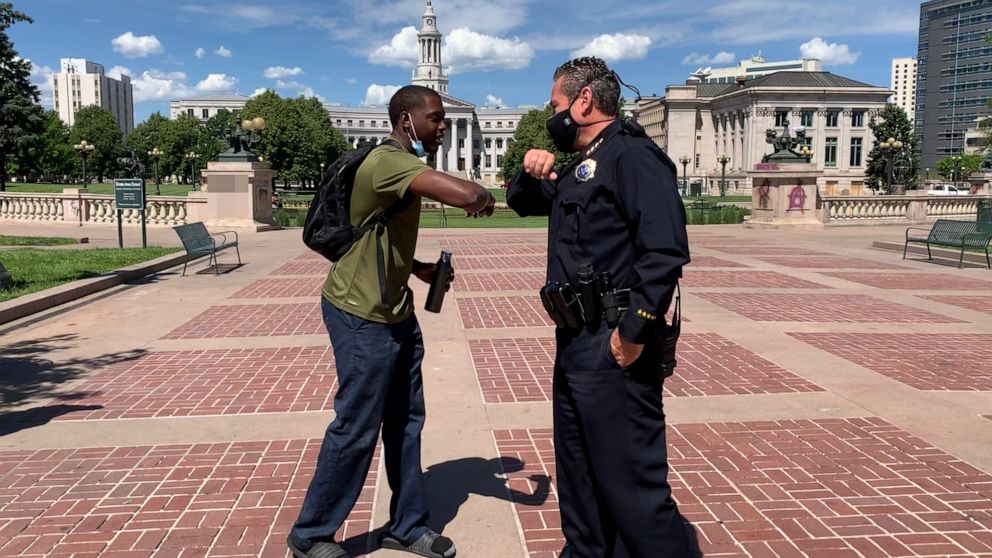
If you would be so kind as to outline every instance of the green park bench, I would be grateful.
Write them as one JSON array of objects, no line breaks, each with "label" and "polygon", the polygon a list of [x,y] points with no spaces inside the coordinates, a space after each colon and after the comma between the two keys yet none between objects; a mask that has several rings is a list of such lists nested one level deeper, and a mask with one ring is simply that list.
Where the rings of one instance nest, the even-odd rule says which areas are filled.
[{"label": "green park bench", "polygon": [[[238,259],[238,266],[242,265],[238,243],[238,236],[236,231],[223,231],[215,233],[209,233],[201,221],[173,227],[180,239],[186,252],[186,258],[182,274],[184,277],[189,261],[204,256],[210,256],[215,273],[219,275],[219,266],[217,260],[217,253],[228,248],[235,248]],[[229,241],[227,234],[234,234],[234,239]],[[217,237],[221,237],[219,243]]]},{"label": "green park bench", "polygon": [[[963,266],[963,258],[966,249],[981,249],[985,253],[988,267],[992,270],[992,261],[989,254],[989,247],[992,242],[992,223],[988,222],[965,221],[938,219],[930,229],[915,227],[907,227],[903,258],[904,260],[910,243],[923,244],[927,245],[928,260],[932,260],[931,245],[949,247],[960,249],[959,268]],[[910,231],[928,231],[927,236],[911,236]]]}]

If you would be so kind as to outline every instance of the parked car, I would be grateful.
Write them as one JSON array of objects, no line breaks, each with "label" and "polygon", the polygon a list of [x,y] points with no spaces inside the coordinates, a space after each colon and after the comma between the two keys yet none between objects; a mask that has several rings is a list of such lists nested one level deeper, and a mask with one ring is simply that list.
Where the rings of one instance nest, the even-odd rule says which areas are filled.
[{"label": "parked car", "polygon": [[970,187],[957,186],[950,184],[935,184],[927,192],[928,195],[946,196],[963,196],[970,195]]}]

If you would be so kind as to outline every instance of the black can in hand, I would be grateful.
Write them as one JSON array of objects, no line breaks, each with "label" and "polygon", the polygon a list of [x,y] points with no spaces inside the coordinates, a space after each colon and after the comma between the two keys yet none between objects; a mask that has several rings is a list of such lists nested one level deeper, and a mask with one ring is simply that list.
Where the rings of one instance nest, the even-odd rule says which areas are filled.
[{"label": "black can in hand", "polygon": [[425,310],[438,314],[441,310],[447,285],[448,285],[453,270],[451,262],[452,252],[443,249],[434,271],[434,275],[429,290],[425,306]]}]

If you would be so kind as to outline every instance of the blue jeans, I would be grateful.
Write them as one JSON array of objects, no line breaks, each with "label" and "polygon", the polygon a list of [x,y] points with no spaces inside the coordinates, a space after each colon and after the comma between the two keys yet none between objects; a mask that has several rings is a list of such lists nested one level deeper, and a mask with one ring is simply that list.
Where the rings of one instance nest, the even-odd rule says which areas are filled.
[{"label": "blue jeans", "polygon": [[335,357],[339,388],[334,403],[336,417],[326,430],[311,483],[291,534],[297,545],[306,550],[316,542],[330,542],[356,503],[369,469],[381,426],[387,478],[391,491],[389,534],[407,545],[421,537],[427,530],[428,510],[425,484],[421,467],[421,433],[425,418],[425,410],[421,368],[424,352],[421,330],[414,314],[399,324],[385,324],[369,321],[339,309],[322,299],[323,320],[329,333]]}]

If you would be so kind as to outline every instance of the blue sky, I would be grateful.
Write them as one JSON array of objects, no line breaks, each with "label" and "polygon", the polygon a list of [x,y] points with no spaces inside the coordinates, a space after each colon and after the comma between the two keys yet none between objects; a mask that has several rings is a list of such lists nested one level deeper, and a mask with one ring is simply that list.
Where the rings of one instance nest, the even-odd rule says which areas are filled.
[{"label": "blue sky", "polygon": [[[450,94],[480,105],[540,105],[548,99],[551,73],[558,64],[577,54],[593,53],[607,58],[623,79],[646,94],[663,94],[666,84],[681,83],[697,67],[731,65],[760,51],[767,60],[793,59],[805,55],[824,59],[825,70],[876,85],[889,86],[891,57],[916,55],[919,3],[909,0],[632,0],[614,3],[591,0],[549,3],[530,0],[433,0],[440,29],[446,35],[441,59],[450,72]],[[14,6],[36,20],[32,25],[18,24],[9,31],[21,56],[35,64],[33,78],[46,94],[45,105],[50,107],[47,76],[63,57],[87,58],[104,65],[110,73],[128,72],[135,86],[135,120],[140,123],[156,110],[168,115],[168,101],[204,93],[237,92],[249,95],[269,87],[286,96],[316,95],[329,104],[358,105],[383,103],[394,88],[407,83],[416,60],[415,33],[425,8],[425,0],[283,0],[279,2],[110,0],[14,0]]]}]

